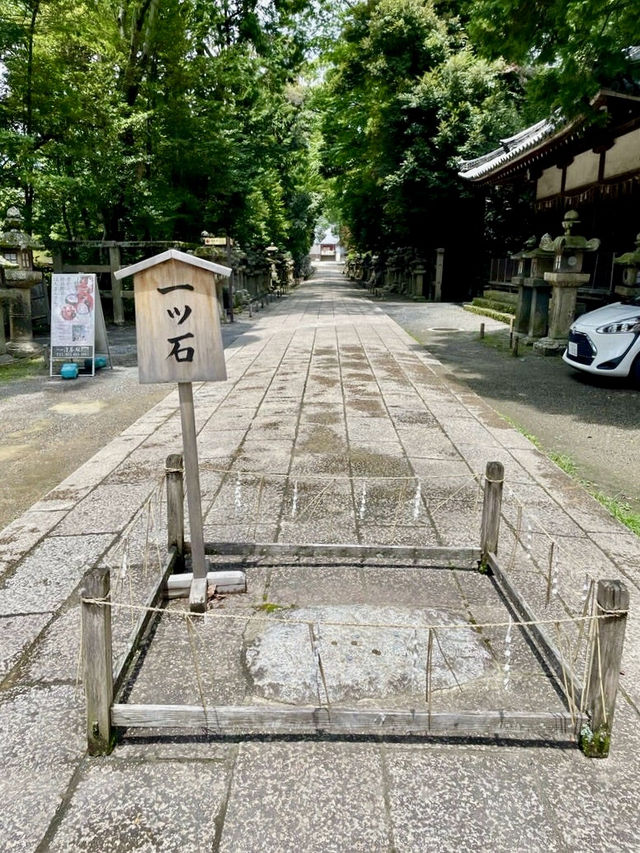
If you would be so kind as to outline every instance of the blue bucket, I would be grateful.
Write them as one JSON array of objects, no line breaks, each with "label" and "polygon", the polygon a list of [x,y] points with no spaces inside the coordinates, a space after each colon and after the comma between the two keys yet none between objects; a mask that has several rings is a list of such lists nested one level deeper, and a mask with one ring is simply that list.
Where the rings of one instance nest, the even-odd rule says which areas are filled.
[{"label": "blue bucket", "polygon": [[77,364],[73,362],[69,363],[64,363],[61,367],[60,375],[64,379],[75,379],[78,377],[78,373],[79,369]]}]

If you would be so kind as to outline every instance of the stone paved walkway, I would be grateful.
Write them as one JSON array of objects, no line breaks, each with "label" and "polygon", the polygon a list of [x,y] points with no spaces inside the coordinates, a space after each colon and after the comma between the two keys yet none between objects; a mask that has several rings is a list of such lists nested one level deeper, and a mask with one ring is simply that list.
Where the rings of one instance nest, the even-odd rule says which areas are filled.
[{"label": "stone paved walkway", "polygon": [[[631,607],[611,757],[590,762],[577,751],[552,744],[361,741],[126,737],[108,758],[88,759],[83,743],[83,700],[76,684],[78,657],[78,589],[84,570],[103,561],[121,573],[123,537],[126,533],[129,569],[113,584],[116,602],[137,601],[156,570],[147,545],[163,527],[162,472],[166,455],[180,449],[180,425],[175,390],[0,534],[0,765],[0,835],[2,850],[294,851],[637,850],[640,846],[638,807],[640,675],[638,600],[640,553],[639,542],[464,386],[445,378],[439,363],[328,265],[316,278],[266,312],[226,350],[229,381],[199,386],[195,392],[206,538],[267,541],[432,544],[477,544],[479,480],[489,459],[505,462],[506,494],[500,548],[515,584],[540,614],[557,620],[580,609],[585,578],[623,577],[631,590]],[[226,599],[220,612],[266,603],[304,607],[334,605],[418,609],[435,605],[486,622],[500,609],[481,593],[477,574],[467,587],[427,587],[414,571],[400,573],[371,563],[310,570],[301,560],[296,566],[250,565],[248,600]],[[173,691],[174,701],[189,701],[183,664],[185,637],[176,639],[162,619],[135,689],[145,699]],[[211,658],[206,677],[219,702],[247,686],[240,655],[249,640],[245,632],[219,629],[211,613],[204,641]],[[484,704],[495,698],[504,649],[498,635],[489,637],[495,669],[478,691]],[[518,661],[510,702],[541,699],[532,677],[519,683],[516,674],[536,668]],[[113,613],[116,651],[123,645],[131,622],[126,610]],[[553,542],[558,594],[547,604],[549,543]],[[239,650],[232,661],[223,642]]]}]

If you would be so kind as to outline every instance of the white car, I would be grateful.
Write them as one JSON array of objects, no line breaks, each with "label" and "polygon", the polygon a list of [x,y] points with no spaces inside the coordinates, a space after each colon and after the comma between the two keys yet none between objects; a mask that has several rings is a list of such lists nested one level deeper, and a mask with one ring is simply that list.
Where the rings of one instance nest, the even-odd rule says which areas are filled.
[{"label": "white car", "polygon": [[631,377],[636,383],[640,383],[640,296],[628,301],[614,303],[584,314],[574,321],[570,329],[567,347],[563,355],[563,360],[572,367],[597,375],[621,377]]}]

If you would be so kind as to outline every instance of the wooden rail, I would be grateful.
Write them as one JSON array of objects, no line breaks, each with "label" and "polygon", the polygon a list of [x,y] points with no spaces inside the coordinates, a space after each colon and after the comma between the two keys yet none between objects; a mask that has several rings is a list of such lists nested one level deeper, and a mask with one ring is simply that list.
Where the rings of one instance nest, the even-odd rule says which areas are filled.
[{"label": "wooden rail", "polygon": [[343,734],[387,734],[402,735],[431,734],[488,735],[513,734],[543,736],[576,736],[584,719],[562,712],[479,711],[437,712],[378,708],[372,709],[354,709],[335,706],[290,706],[286,707],[246,706],[224,706],[152,705],[114,704],[111,710],[112,726],[160,729],[167,728],[207,729],[216,734],[237,733],[238,728],[253,733],[295,732],[299,730]]},{"label": "wooden rail", "polygon": [[[481,553],[479,547],[467,546],[457,548],[381,545],[315,544],[230,542],[206,542],[205,547],[206,554],[231,555],[242,557],[267,557],[279,559],[286,557],[315,557],[329,559],[383,559],[396,562],[412,562],[421,563],[423,568],[439,568],[477,571]],[[189,543],[184,547],[189,552]]]}]

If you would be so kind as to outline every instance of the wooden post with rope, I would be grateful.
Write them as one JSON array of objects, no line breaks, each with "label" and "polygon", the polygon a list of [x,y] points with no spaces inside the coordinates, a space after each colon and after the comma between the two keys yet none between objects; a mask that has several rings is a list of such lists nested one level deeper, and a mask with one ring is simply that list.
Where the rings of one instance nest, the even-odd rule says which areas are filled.
[{"label": "wooden post with rope", "polygon": [[178,563],[183,563],[185,538],[184,533],[185,529],[184,518],[184,466],[182,454],[171,454],[167,456],[165,465],[167,505],[167,545],[169,550],[175,545],[178,557]]},{"label": "wooden post with rope", "polygon": [[90,755],[102,755],[111,752],[114,742],[112,735],[110,715],[113,696],[111,614],[108,604],[110,597],[110,573],[108,568],[94,568],[86,574],[81,592],[82,644],[83,669],[86,703],[86,717],[88,750]]},{"label": "wooden post with rope", "polygon": [[488,554],[497,554],[500,523],[504,476],[504,465],[497,461],[487,462],[485,474],[484,495],[481,529],[481,564],[486,567],[488,560]]},{"label": "wooden post with rope", "polygon": [[590,719],[590,725],[583,727],[580,740],[581,749],[589,757],[606,758],[609,753],[611,734],[621,663],[629,602],[629,592],[624,583],[617,580],[600,580],[597,585],[596,600],[596,617],[591,656],[591,667],[586,689],[586,709]]},{"label": "wooden post with rope", "polygon": [[117,279],[134,276],[138,365],[139,382],[144,383],[177,382],[179,395],[193,571],[190,595],[191,612],[203,613],[206,609],[207,593],[207,566],[205,558],[193,389],[193,382],[225,381],[227,377],[214,275],[230,277],[232,269],[173,249],[119,270],[114,274]]}]

